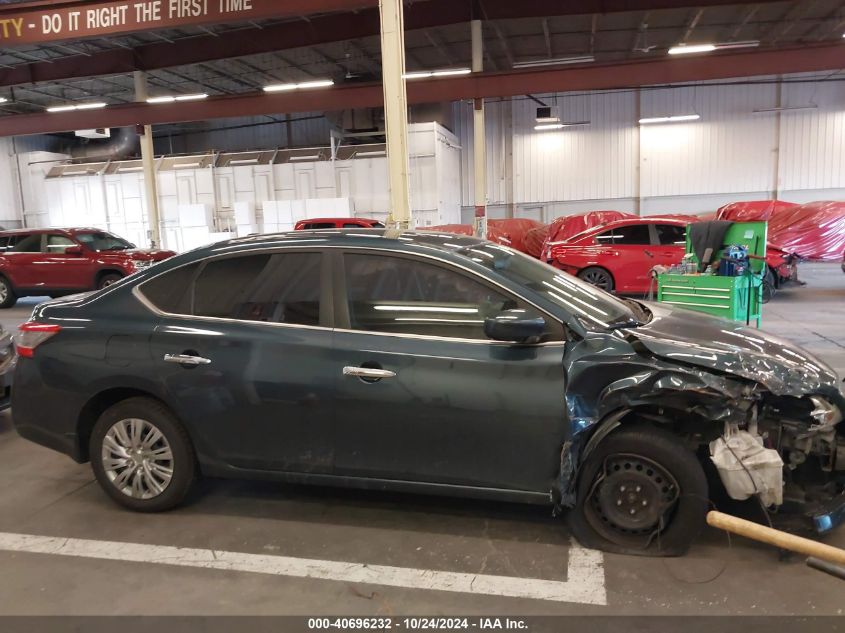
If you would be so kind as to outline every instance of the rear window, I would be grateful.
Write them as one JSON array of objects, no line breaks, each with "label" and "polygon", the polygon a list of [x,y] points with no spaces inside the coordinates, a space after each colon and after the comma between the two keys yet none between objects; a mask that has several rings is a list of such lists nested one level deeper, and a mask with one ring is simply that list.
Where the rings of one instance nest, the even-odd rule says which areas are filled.
[{"label": "rear window", "polygon": [[322,257],[319,253],[292,253],[276,254],[264,253],[212,260],[200,269],[202,263],[191,264],[163,274],[141,285],[139,289],[147,300],[161,311],[174,314],[305,325],[319,325]]},{"label": "rear window", "polygon": [[156,277],[142,284],[140,289],[145,298],[161,311],[176,314],[188,314],[190,310],[190,286],[199,267],[199,262],[187,266],[183,266]]}]

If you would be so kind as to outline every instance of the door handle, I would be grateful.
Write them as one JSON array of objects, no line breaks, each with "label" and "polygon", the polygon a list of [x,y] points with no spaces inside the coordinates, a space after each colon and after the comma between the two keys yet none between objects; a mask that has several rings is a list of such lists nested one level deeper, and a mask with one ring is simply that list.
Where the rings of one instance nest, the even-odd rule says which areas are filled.
[{"label": "door handle", "polygon": [[163,360],[166,362],[174,363],[186,366],[192,366],[207,365],[212,362],[210,359],[194,355],[184,354],[165,354]]},{"label": "door handle", "polygon": [[388,370],[372,368],[347,366],[344,367],[342,372],[344,376],[354,376],[365,379],[376,380],[384,378],[391,378],[396,376],[395,372]]}]

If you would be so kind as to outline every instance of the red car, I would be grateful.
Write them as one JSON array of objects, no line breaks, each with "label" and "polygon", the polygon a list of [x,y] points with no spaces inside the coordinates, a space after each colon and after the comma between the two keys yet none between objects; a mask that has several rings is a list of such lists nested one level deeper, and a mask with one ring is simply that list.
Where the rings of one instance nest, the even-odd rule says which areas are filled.
[{"label": "red car", "polygon": [[71,229],[25,229],[0,231],[0,308],[8,308],[14,305],[20,296],[57,296],[103,288],[126,276],[176,254],[172,251],[139,249],[127,241],[110,233],[95,228],[75,228]]},{"label": "red car", "polygon": [[341,228],[385,228],[385,224],[377,220],[362,218],[317,218],[301,220],[296,223],[294,230],[324,229]]},{"label": "red car", "polygon": [[655,265],[669,266],[680,262],[685,253],[686,220],[667,218],[646,218],[634,217],[609,222],[586,230],[562,242],[550,242],[544,258],[554,266],[608,291],[613,291],[623,294],[643,294],[649,291],[652,281],[650,272]]}]

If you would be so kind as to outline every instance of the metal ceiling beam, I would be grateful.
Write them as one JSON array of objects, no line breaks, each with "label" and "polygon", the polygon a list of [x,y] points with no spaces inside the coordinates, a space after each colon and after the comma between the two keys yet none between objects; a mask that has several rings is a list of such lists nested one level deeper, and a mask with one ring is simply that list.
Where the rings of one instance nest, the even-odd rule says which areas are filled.
[{"label": "metal ceiling beam", "polygon": [[[128,73],[137,70],[150,70],[263,53],[379,35],[377,0],[357,0],[356,4],[371,7],[357,12],[313,17],[305,24],[301,21],[288,22],[240,31],[236,36],[218,37],[207,35],[171,42],[158,42],[115,51],[96,52],[85,58],[70,57],[22,65],[0,72],[0,86],[6,86],[87,76]],[[577,2],[562,2],[558,0],[483,0],[484,17],[491,20],[607,13],[643,10],[731,5],[737,0],[581,0]],[[427,0],[406,6],[405,30],[413,30],[469,22],[472,18],[476,0]],[[276,2],[280,6],[304,4],[303,14],[326,11],[329,6],[349,4],[351,0],[299,0],[295,2]],[[780,0],[761,0],[758,4],[772,3]],[[0,16],[12,10],[0,8]]]},{"label": "metal ceiling beam", "polygon": [[[725,52],[683,59],[676,58],[574,67],[492,73],[410,82],[407,86],[409,103],[425,103],[570,91],[635,88],[640,86],[789,73],[837,70],[845,66],[845,45],[836,44],[763,51]],[[190,103],[153,105],[141,103],[110,107],[104,110],[61,113],[41,113],[0,117],[0,136],[56,132],[97,127],[122,127],[139,124],[161,124],[255,115],[336,110],[340,103],[345,109],[381,106],[383,102],[383,91],[380,83],[341,85],[331,89],[272,94],[258,93],[220,97]]]}]

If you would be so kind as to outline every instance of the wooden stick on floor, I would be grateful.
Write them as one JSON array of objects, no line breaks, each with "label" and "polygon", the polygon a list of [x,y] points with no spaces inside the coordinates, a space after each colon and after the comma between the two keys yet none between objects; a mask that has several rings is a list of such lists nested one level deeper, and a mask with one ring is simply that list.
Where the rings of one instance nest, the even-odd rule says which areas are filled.
[{"label": "wooden stick on floor", "polygon": [[707,523],[712,526],[754,540],[797,553],[840,564],[845,566],[845,550],[791,534],[730,515],[715,511],[710,511],[707,515]]}]

